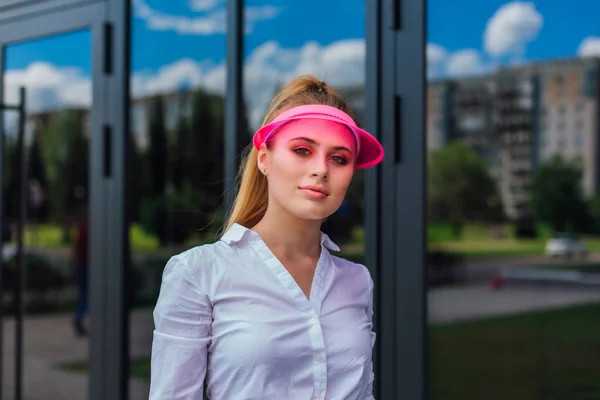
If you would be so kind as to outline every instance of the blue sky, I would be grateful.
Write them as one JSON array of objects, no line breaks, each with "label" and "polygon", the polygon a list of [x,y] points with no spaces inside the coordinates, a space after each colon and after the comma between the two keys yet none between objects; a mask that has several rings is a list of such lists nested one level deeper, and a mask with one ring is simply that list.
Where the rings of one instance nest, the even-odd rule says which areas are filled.
[{"label": "blue sky", "polygon": [[[254,24],[253,31],[246,37],[245,48],[246,56],[265,41],[276,39],[283,47],[298,48],[311,39],[325,45],[343,38],[364,38],[364,0],[326,1],[319,2],[318,8],[307,6],[306,0],[248,0],[248,6],[271,6],[281,9],[276,18]],[[574,56],[583,38],[590,36],[600,36],[600,2],[596,0],[576,0],[577,7],[565,7],[565,0],[539,0],[532,2],[543,17],[543,25],[537,38],[528,45],[526,59],[542,59]],[[201,35],[182,35],[174,31],[149,29],[147,21],[134,14],[132,66],[133,70],[149,68],[154,69],[183,57],[191,57],[198,60],[222,61],[225,55],[225,34]],[[428,11],[428,41],[443,46],[449,51],[471,48],[484,51],[482,35],[490,18],[507,1],[501,0],[430,0]],[[20,69],[35,61],[44,60],[58,66],[78,66],[89,72],[90,64],[90,33],[85,31],[8,47],[7,68]],[[168,2],[157,0],[147,0],[146,4],[159,12],[172,15],[192,18],[203,13],[191,9],[187,1]],[[342,18],[330,18],[339,14]]]},{"label": "blue sky", "polygon": [[[431,78],[485,73],[494,65],[553,58],[574,57],[580,52],[600,55],[600,0],[537,0],[530,2],[511,2],[499,0],[428,0],[428,74]],[[272,94],[276,84],[301,73],[313,73],[335,85],[360,85],[364,80],[365,0],[336,0],[322,1],[292,0],[246,0],[245,70],[246,78],[245,94],[250,101],[254,120],[258,119]],[[180,87],[202,86],[209,90],[223,93],[225,83],[224,59],[226,51],[225,12],[226,0],[132,0],[132,85],[134,96],[173,90]],[[10,46],[6,54],[8,93],[19,84],[44,88],[31,104],[43,107],[53,89],[56,97],[52,103],[78,104],[81,99],[90,99],[89,73],[91,64],[90,31],[82,31]]]},{"label": "blue sky", "polygon": [[[569,57],[575,56],[579,45],[583,38],[590,36],[600,36],[600,0],[537,0],[533,2],[536,9],[543,17],[543,24],[537,37],[527,48],[526,59],[543,59]],[[442,45],[451,52],[466,48],[473,48],[484,51],[482,35],[489,20],[500,7],[509,2],[500,0],[430,0],[428,12],[428,41]]]}]

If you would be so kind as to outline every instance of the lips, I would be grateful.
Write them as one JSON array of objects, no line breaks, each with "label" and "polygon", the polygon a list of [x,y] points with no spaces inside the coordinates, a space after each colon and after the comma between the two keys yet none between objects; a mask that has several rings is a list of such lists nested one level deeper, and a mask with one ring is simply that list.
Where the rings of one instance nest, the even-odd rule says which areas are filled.
[{"label": "lips", "polygon": [[324,196],[328,196],[330,194],[328,190],[323,187],[319,186],[310,185],[308,186],[304,186],[300,187],[300,189],[305,190],[307,190],[323,194]]}]

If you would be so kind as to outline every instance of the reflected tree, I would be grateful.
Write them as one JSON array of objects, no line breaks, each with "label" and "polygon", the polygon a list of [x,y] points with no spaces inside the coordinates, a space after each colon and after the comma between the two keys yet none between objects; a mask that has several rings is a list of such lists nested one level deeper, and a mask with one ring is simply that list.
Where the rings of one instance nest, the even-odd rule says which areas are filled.
[{"label": "reflected tree", "polygon": [[566,161],[561,155],[556,155],[540,167],[536,172],[533,180],[531,201],[532,209],[536,218],[540,221],[548,224],[555,231],[563,231],[574,232],[584,230],[587,218],[587,205],[584,198],[581,185],[582,169],[578,163]]},{"label": "reflected tree", "polygon": [[63,242],[70,242],[69,213],[81,202],[85,202],[88,197],[88,175],[89,171],[88,158],[88,139],[85,134],[84,127],[84,116],[83,111],[75,110],[69,110],[52,114],[47,126],[40,135],[41,151],[47,186],[52,188],[47,194],[49,210],[49,217],[54,220],[63,222]]},{"label": "reflected tree", "polygon": [[469,221],[483,220],[491,222],[498,222],[503,219],[502,203],[496,183],[490,175],[484,160],[476,151],[466,145],[459,142],[454,142],[445,147],[430,153],[428,163],[428,204],[430,220],[446,221],[451,223],[456,237],[461,235],[463,225]]},{"label": "reflected tree", "polygon": [[[209,93],[201,89],[197,89],[188,97],[183,92],[179,98],[189,98],[191,102],[190,112],[185,113],[186,107],[180,107],[177,120],[172,132],[168,132],[165,123],[165,110],[164,99],[154,98],[152,105],[150,132],[150,144],[146,152],[139,155],[141,159],[138,172],[143,176],[147,170],[152,188],[141,202],[140,213],[140,220],[145,230],[156,235],[163,246],[168,242],[178,243],[187,239],[193,234],[203,230],[208,234],[214,233],[221,226],[226,211],[222,208],[224,191],[224,145],[225,102],[221,96]],[[249,128],[245,119],[240,141],[240,148],[249,142]]]}]

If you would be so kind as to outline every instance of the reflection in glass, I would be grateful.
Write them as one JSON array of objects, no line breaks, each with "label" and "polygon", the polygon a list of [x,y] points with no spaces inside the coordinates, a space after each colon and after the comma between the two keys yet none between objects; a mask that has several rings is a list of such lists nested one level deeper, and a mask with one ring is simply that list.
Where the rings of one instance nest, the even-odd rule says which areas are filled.
[{"label": "reflection in glass", "polygon": [[[428,171],[428,277],[430,352],[430,391],[432,399],[566,399],[600,397],[600,367],[595,356],[600,344],[600,270],[599,266],[600,232],[598,197],[598,147],[582,143],[597,143],[599,91],[588,89],[600,78],[600,61],[597,50],[599,29],[588,10],[569,8],[559,1],[508,2],[502,5],[462,0],[459,7],[470,10],[468,17],[436,1],[429,2],[427,111]],[[596,11],[600,5],[589,2]],[[559,31],[560,44],[554,39]]]},{"label": "reflection in glass", "polygon": [[[89,260],[88,245],[90,238],[87,221],[90,184],[88,180],[90,127],[89,112],[92,99],[90,75],[91,33],[87,30],[11,45],[6,47],[3,102],[9,105],[17,105],[21,86],[26,90],[26,108],[23,151],[26,158],[24,241],[25,290],[22,294],[25,314],[22,339],[22,398],[48,398],[81,399],[87,397],[88,331],[91,327],[87,305],[88,269]],[[17,343],[15,339],[16,248],[19,207],[17,194],[22,188],[17,174],[21,168],[17,158],[18,148],[19,114],[14,111],[4,112],[3,197],[5,224],[2,229],[4,235],[2,305],[5,317],[4,326],[5,347],[3,357],[5,371],[3,394],[8,399],[14,395],[16,373],[13,360]],[[73,46],[81,50],[75,54],[66,54],[61,50]]]},{"label": "reflection in glass", "polygon": [[162,273],[169,258],[185,249],[215,240],[224,220],[225,212],[223,205],[224,181],[224,135],[226,63],[226,2],[184,2],[180,4],[139,0],[132,3],[131,83],[129,176],[128,181],[128,204],[134,299],[130,327],[131,399],[147,399],[150,382],[150,356],[153,328],[152,311],[159,293]]}]

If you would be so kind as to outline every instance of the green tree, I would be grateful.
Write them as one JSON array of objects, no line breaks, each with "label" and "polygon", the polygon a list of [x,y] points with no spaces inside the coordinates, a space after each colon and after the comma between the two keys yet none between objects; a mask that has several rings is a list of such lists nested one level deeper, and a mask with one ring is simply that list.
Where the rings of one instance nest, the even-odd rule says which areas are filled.
[{"label": "green tree", "polygon": [[4,209],[3,211],[5,216],[12,221],[17,217],[16,196],[16,191],[18,187],[17,176],[17,172],[20,167],[18,161],[16,135],[5,135],[4,152],[3,184],[2,193],[4,197],[3,205]]},{"label": "green tree", "polygon": [[[56,220],[65,218],[79,202],[85,202],[88,197],[88,177],[89,171],[88,140],[84,134],[83,114],[79,110],[69,110],[56,113],[50,119],[48,125],[40,135],[42,157],[47,184],[52,189],[47,191],[50,216]],[[67,223],[63,231],[63,239],[66,243],[69,239],[69,227]]]},{"label": "green tree", "polygon": [[534,176],[531,195],[531,204],[534,215],[539,221],[547,223],[554,231],[566,231],[573,232],[584,229],[587,211],[587,205],[584,199],[581,186],[582,168],[577,162],[570,162],[564,159],[560,155],[556,155],[538,169]]},{"label": "green tree", "polygon": [[[41,145],[41,138],[42,132],[38,129],[34,129],[32,142],[29,148],[28,165],[27,169],[29,182],[36,183],[43,192],[43,193],[47,192],[47,181],[44,166]],[[39,221],[43,218],[44,210],[44,203],[40,203],[39,208],[35,208],[30,211],[33,214],[32,217]]]},{"label": "green tree", "polygon": [[167,173],[167,134],[165,126],[165,111],[164,102],[162,96],[156,95],[151,99],[150,110],[149,133],[149,144],[147,152],[147,160],[150,171],[152,188],[151,189],[151,196],[156,197],[162,196],[165,192]]},{"label": "green tree", "polygon": [[591,232],[596,234],[600,233],[600,194],[596,194],[588,200],[588,205],[589,221],[588,228]]},{"label": "green tree", "polygon": [[428,165],[428,209],[431,220],[447,221],[452,224],[455,236],[460,236],[464,222],[471,220],[480,220],[497,221],[503,217],[501,200],[495,182],[488,172],[485,162],[475,150],[459,142],[454,142],[439,150],[432,151],[429,156]]},{"label": "green tree", "polygon": [[[141,170],[156,168],[157,164],[167,163],[161,170],[165,173],[165,183],[161,196],[157,192],[141,201],[140,218],[145,229],[157,235],[161,242],[179,242],[186,239],[190,234],[200,230],[213,231],[220,226],[225,212],[222,207],[224,191],[224,146],[225,102],[221,96],[209,93],[200,88],[192,93],[190,113],[183,112],[187,107],[180,108],[178,119],[172,132],[165,132],[163,117],[153,116],[154,121],[151,125],[151,145],[143,157],[147,160],[142,163]],[[240,154],[242,146],[248,145],[250,137],[245,117],[243,121],[244,127],[240,133]],[[157,173],[151,173],[153,181]],[[163,159],[158,157],[158,148]],[[164,109],[164,105],[160,105],[160,110]],[[155,99],[155,106],[160,103]],[[155,109],[154,114],[159,111]]]},{"label": "green tree", "polygon": [[39,182],[42,187],[46,188],[46,178],[44,169],[41,145],[41,136],[42,132],[38,129],[36,129],[33,134],[32,142],[29,149],[28,164],[28,169],[29,179],[35,180]]}]

